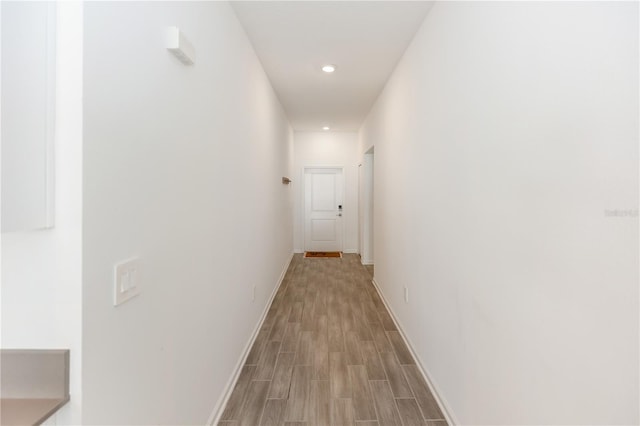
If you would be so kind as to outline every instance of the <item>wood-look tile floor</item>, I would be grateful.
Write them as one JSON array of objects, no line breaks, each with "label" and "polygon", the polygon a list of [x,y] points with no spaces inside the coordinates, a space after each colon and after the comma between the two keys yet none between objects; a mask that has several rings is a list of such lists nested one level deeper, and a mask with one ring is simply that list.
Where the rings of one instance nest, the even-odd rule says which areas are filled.
[{"label": "wood-look tile floor", "polygon": [[415,426],[447,426],[444,417],[371,281],[371,271],[360,264],[358,255],[345,254],[343,258],[304,258],[296,253],[276,295],[223,413],[219,426]]}]

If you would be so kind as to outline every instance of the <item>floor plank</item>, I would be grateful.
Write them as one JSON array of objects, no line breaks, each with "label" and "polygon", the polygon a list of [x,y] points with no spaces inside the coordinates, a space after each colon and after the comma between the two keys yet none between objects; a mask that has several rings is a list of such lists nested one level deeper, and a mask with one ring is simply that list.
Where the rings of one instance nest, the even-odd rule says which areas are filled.
[{"label": "floor plank", "polygon": [[385,331],[397,331],[397,329],[389,313],[385,310],[380,310],[382,311],[378,311],[381,321]]},{"label": "floor plank", "polygon": [[360,339],[355,331],[350,331],[345,334],[346,358],[347,365],[364,365],[361,352],[360,345]]},{"label": "floor plank", "polygon": [[351,382],[347,368],[346,357],[343,352],[332,352],[330,355],[330,374],[331,394],[332,398],[348,398],[352,397]]},{"label": "floor plank", "polygon": [[413,398],[414,396],[405,377],[405,375],[401,366],[398,361],[394,352],[386,352],[380,354],[382,359],[383,365],[393,393],[395,398]]},{"label": "floor plank", "polygon": [[310,419],[313,425],[329,425],[330,421],[330,389],[328,380],[313,380],[311,383],[310,406]]},{"label": "floor plank", "polygon": [[379,322],[370,324],[370,329],[371,329],[375,345],[379,352],[387,352],[394,351],[384,329],[381,323]]},{"label": "floor plank", "polygon": [[386,380],[387,378],[381,360],[380,355],[377,350],[373,341],[361,341],[360,345],[365,366],[367,371],[368,380]]},{"label": "floor plank", "polygon": [[257,365],[261,355],[262,355],[262,351],[266,344],[269,339],[270,330],[261,330],[256,338],[245,363],[247,365]]},{"label": "floor plank", "polygon": [[404,426],[425,426],[425,421],[422,416],[421,412],[417,404],[415,399],[411,398],[410,399],[396,399],[396,403],[400,417]]},{"label": "floor plank", "polygon": [[355,420],[377,420],[375,408],[369,387],[366,368],[361,365],[350,365],[348,367],[352,385],[352,401]]},{"label": "floor plank", "polygon": [[387,335],[392,345],[400,363],[400,364],[404,365],[411,364],[416,364],[411,354],[406,346],[402,337],[398,331],[387,331]]},{"label": "floor plank", "polygon": [[302,302],[295,302],[297,303],[293,303],[292,307],[288,321],[291,322],[301,322],[303,310],[304,303]]},{"label": "floor plank", "polygon": [[329,380],[329,352],[325,351],[317,351],[314,353],[313,368],[313,379],[318,380]]},{"label": "floor plank", "polygon": [[329,351],[334,352],[340,352],[344,351],[344,339],[341,325],[340,324],[339,316],[334,314],[335,315],[330,315],[328,330],[328,337]]},{"label": "floor plank", "polygon": [[331,408],[330,412],[331,418],[331,426],[354,426],[353,411],[352,406],[351,399],[331,399]]},{"label": "floor plank", "polygon": [[278,341],[271,341],[267,343],[265,348],[259,361],[254,375],[253,380],[271,380],[273,377],[275,367],[281,343]]},{"label": "floor plank", "polygon": [[375,303],[372,300],[362,303],[363,312],[367,323],[369,324],[376,323],[380,322],[380,320],[377,312]]},{"label": "floor plank", "polygon": [[252,381],[249,385],[239,421],[239,426],[252,426],[259,425],[262,414],[265,404],[270,381]]},{"label": "floor plank", "polygon": [[437,403],[423,377],[416,365],[405,365],[403,368],[408,382],[415,396],[415,398],[421,410],[424,420],[434,420],[445,419]]},{"label": "floor plank", "polygon": [[317,325],[316,321],[315,312],[315,302],[316,294],[312,293],[308,290],[306,295],[313,294],[313,296],[309,296],[309,299],[305,301],[302,316],[302,331],[312,331],[316,330]]},{"label": "floor plank", "polygon": [[283,340],[281,348],[281,352],[295,352],[297,349],[298,341],[300,337],[300,322],[296,323],[288,323]]},{"label": "floor plank", "polygon": [[263,413],[261,421],[260,426],[281,426],[283,422],[286,405],[287,402],[286,399],[267,399]]},{"label": "floor plank", "polygon": [[296,358],[295,365],[313,365],[314,359],[314,337],[312,331],[302,331],[301,334],[296,353]]},{"label": "floor plank", "polygon": [[282,341],[287,327],[289,314],[290,314],[290,307],[280,308],[280,314],[277,315],[270,333],[269,338],[270,341]]},{"label": "floor plank", "polygon": [[280,398],[284,399],[288,398],[291,378],[295,354],[296,353],[289,352],[285,353],[280,353],[278,357],[270,391],[269,392],[269,398]]},{"label": "floor plank", "polygon": [[402,426],[391,390],[387,381],[370,381],[372,395],[378,416],[379,423],[386,426]]},{"label": "floor plank", "polygon": [[240,414],[248,387],[256,368],[255,366],[244,366],[242,369],[235,387],[227,403],[224,411],[221,417],[221,420],[237,420],[240,418]]},{"label": "floor plank", "polygon": [[291,385],[285,416],[285,421],[307,421],[309,416],[309,402],[311,386],[312,366],[297,365],[294,368],[291,381]]}]

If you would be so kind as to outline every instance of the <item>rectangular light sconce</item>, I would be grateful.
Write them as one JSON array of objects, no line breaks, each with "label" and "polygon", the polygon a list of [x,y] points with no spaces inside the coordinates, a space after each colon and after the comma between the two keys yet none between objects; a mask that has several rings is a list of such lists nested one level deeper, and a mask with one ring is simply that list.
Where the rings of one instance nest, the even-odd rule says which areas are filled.
[{"label": "rectangular light sconce", "polygon": [[172,26],[166,28],[166,48],[170,51],[182,62],[186,65],[191,65],[195,63],[196,53],[193,46],[179,29],[178,27]]}]

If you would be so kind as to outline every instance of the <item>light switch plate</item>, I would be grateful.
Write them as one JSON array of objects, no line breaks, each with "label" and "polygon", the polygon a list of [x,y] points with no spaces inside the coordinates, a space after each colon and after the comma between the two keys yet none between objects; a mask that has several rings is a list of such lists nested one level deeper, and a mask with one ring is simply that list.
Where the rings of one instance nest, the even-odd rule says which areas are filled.
[{"label": "light switch plate", "polygon": [[140,286],[141,272],[139,259],[130,259],[116,264],[114,268],[114,306],[117,306],[127,301],[136,296],[140,293]]}]

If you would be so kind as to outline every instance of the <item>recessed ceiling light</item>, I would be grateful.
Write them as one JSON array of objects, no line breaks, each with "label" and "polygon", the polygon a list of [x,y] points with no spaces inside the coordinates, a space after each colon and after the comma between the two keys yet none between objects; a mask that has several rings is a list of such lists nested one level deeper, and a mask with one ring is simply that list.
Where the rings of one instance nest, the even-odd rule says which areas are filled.
[{"label": "recessed ceiling light", "polygon": [[326,126],[325,125],[322,129],[326,131],[330,130],[330,127]]},{"label": "recessed ceiling light", "polygon": [[322,71],[323,71],[326,73],[332,73],[336,70],[336,66],[331,64],[327,64],[322,67]]}]

